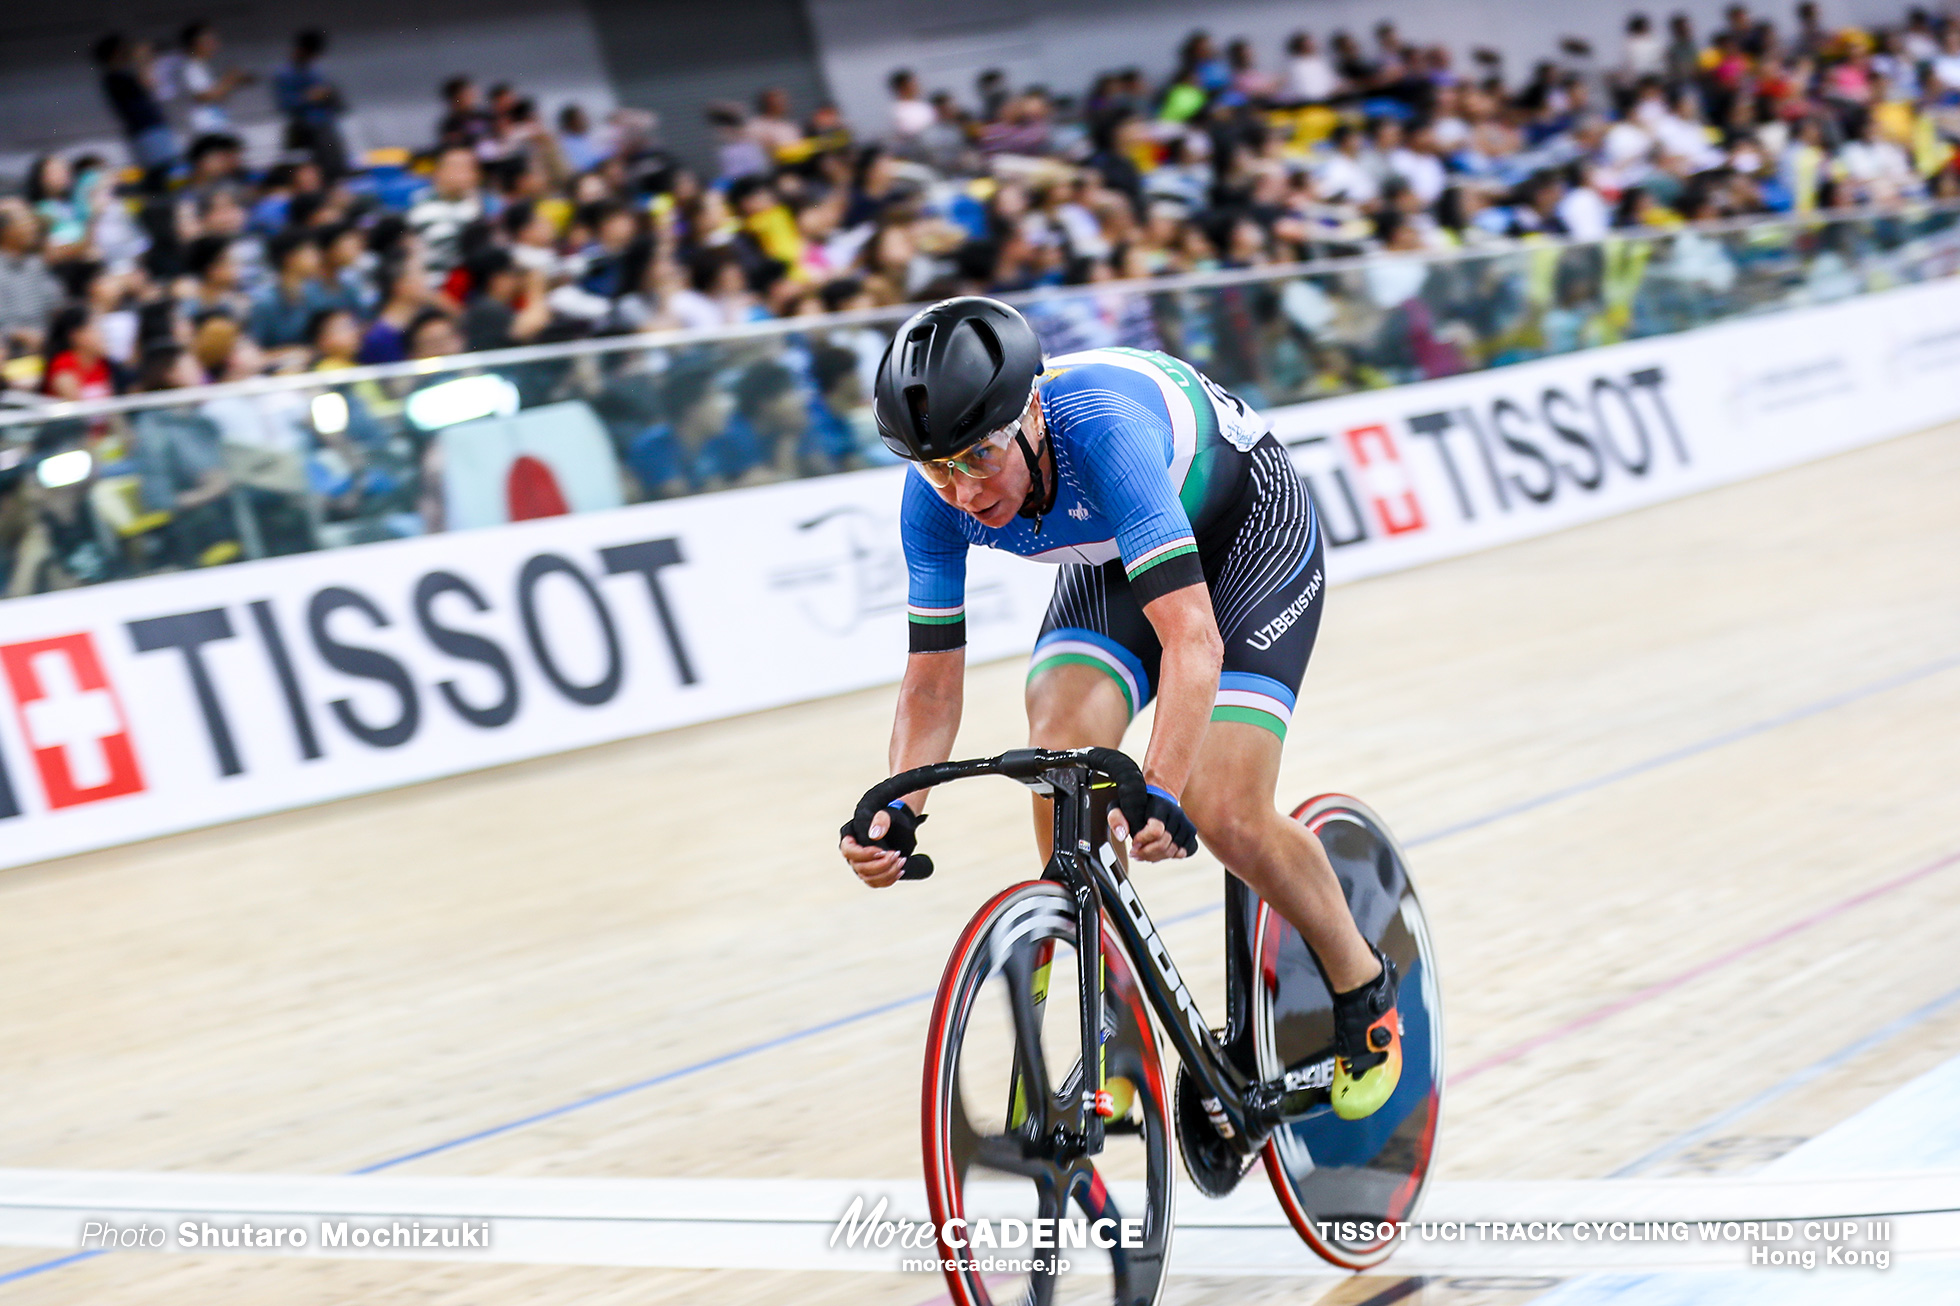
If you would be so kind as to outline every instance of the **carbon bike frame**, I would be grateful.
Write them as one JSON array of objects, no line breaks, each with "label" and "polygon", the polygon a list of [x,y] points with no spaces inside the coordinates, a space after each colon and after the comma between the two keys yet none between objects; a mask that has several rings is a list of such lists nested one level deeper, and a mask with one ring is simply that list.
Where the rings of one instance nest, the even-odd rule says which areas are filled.
[{"label": "carbon bike frame", "polygon": [[[936,764],[895,775],[865,794],[853,822],[861,843],[874,812],[906,794],[956,779],[991,773],[1012,778],[1053,800],[1053,851],[1041,878],[1060,884],[1075,904],[1079,972],[1085,977],[1101,973],[1105,910],[1146,996],[1187,1068],[1209,1096],[1204,1105],[1215,1129],[1242,1156],[1255,1153],[1278,1121],[1278,1087],[1248,1078],[1202,1016],[1146,908],[1117,859],[1106,828],[1111,785],[1096,783],[1098,776],[1113,782],[1117,804],[1132,814],[1144,811],[1144,781],[1134,762],[1119,751],[1099,748],[1058,751],[1013,749],[994,758]],[[1231,1036],[1235,1045],[1249,1037],[1250,940],[1247,936],[1249,890],[1227,874],[1227,986]],[[1094,1109],[1096,1089],[1090,1068],[1097,1066],[1103,1018],[1101,986],[1083,982],[1079,987],[1084,1079],[1076,1108],[1078,1145],[1091,1154],[1100,1150],[1104,1123]],[[916,854],[908,858],[905,879],[931,875],[931,859]]]}]

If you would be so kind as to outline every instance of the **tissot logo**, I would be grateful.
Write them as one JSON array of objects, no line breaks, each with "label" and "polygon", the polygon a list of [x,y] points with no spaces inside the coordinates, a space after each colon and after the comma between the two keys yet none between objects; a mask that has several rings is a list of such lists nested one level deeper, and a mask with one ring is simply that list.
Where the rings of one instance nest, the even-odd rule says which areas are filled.
[{"label": "tissot logo", "polygon": [[1385,535],[1395,535],[1422,529],[1425,524],[1424,514],[1396,445],[1385,426],[1374,424],[1347,430],[1345,441],[1372,505],[1377,522]]},{"label": "tissot logo", "polygon": [[1462,403],[1403,413],[1398,419],[1303,432],[1284,440],[1321,516],[1329,545],[1336,549],[1379,538],[1428,535],[1458,525],[1525,513],[1579,496],[1599,495],[1689,467],[1693,460],[1669,399],[1667,373],[1658,365],[1622,371],[1581,374],[1561,384],[1510,387],[1499,373],[1489,390]]},{"label": "tissot logo", "polygon": [[[663,537],[600,548],[591,562],[548,551],[523,560],[510,577],[465,575],[439,567],[414,578],[406,598],[374,586],[327,585],[276,603],[268,597],[126,619],[114,627],[0,645],[0,672],[12,694],[20,733],[52,812],[125,795],[175,793],[191,773],[223,781],[357,751],[401,748],[429,737],[431,712],[445,710],[474,731],[497,731],[513,725],[522,714],[522,662],[566,705],[593,709],[615,701],[626,687],[629,654],[624,622],[650,623],[671,683],[685,689],[700,680],[662,574],[684,561],[677,539]],[[134,729],[97,647],[107,639],[127,639],[141,684],[128,686],[140,711]],[[0,755],[0,818],[24,817],[31,810],[18,765]],[[203,731],[171,729],[141,712],[175,695]],[[145,779],[134,738],[139,731],[165,783]],[[515,617],[499,630],[472,619],[500,608]],[[289,731],[253,729],[281,713]],[[392,640],[377,635],[402,625],[414,634]],[[277,690],[272,701],[257,684]]]},{"label": "tissot logo", "polygon": [[61,809],[143,791],[145,786],[125,717],[89,634],[83,632],[0,646],[0,664],[13,695],[22,734],[43,784],[50,808]]},{"label": "tissot logo", "polygon": [[[397,749],[427,735],[428,703],[438,700],[462,722],[476,730],[501,730],[521,716],[523,694],[513,654],[527,655],[541,678],[565,702],[583,708],[601,707],[619,697],[627,676],[626,653],[618,625],[633,610],[604,595],[584,564],[555,552],[526,558],[512,579],[510,597],[523,637],[513,648],[466,623],[467,616],[493,611],[498,600],[465,575],[442,568],[416,579],[408,612],[393,609],[373,592],[350,585],[327,585],[303,602],[306,645],[326,668],[373,688],[365,709],[348,693],[318,704],[309,699],[286,626],[267,598],[242,605],[289,717],[292,746],[301,762],[314,763],[334,751],[320,718],[332,719],[346,738],[367,749]],[[243,776],[253,768],[234,728],[235,704],[210,650],[238,638],[246,627],[229,606],[145,618],[127,623],[133,645],[140,654],[178,655],[185,687],[201,716],[217,776]],[[684,560],[676,539],[660,538],[596,550],[600,576],[641,579],[645,602],[635,620],[652,617],[676,684],[689,687],[699,680],[661,575]],[[587,652],[597,655],[580,675],[574,653],[545,618],[542,592],[548,584],[591,616]],[[382,648],[373,637],[410,617],[426,648]],[[469,663],[496,688],[466,692],[450,668]],[[429,649],[446,658],[440,680],[430,675]]]}]

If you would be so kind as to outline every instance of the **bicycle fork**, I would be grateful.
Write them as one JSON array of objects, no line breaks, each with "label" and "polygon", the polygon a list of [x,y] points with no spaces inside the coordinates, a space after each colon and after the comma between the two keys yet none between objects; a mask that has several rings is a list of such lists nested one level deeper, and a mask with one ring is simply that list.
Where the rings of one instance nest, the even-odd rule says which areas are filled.
[{"label": "bicycle fork", "polygon": [[[1280,1121],[1280,1085],[1264,1085],[1241,1072],[1200,1011],[1139,895],[1131,886],[1107,834],[1107,790],[1098,790],[1081,775],[1051,770],[1044,777],[1056,800],[1055,847],[1046,875],[1061,884],[1075,898],[1082,975],[1104,976],[1102,925],[1104,906],[1111,907],[1110,921],[1126,949],[1140,963],[1134,968],[1146,999],[1162,1023],[1174,1047],[1203,1090],[1202,1103],[1214,1128],[1240,1155],[1253,1156]],[[1090,1154],[1100,1151],[1105,1124],[1095,1108],[1103,1096],[1104,995],[1102,982],[1080,984],[1084,1081],[1077,1105],[1080,1138]],[[1235,997],[1243,992],[1242,960],[1230,959]]]}]

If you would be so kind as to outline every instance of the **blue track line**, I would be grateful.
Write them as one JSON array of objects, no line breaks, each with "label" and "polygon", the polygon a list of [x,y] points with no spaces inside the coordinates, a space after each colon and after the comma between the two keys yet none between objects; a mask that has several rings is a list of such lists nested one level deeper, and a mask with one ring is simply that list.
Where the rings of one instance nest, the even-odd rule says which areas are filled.
[{"label": "blue track line", "polygon": [[106,1254],[106,1250],[99,1249],[68,1254],[57,1258],[23,1267],[0,1275],[0,1286],[42,1273],[98,1257]]},{"label": "blue track line", "polygon": [[933,996],[931,990],[900,998],[819,1024],[726,1052],[720,1055],[515,1120],[371,1164],[349,1172],[356,1175],[374,1173],[561,1116],[698,1073],[914,1005]]},{"label": "blue track line", "polygon": [[[1942,659],[1708,738],[1408,840],[1405,847],[1417,847],[1486,826],[1714,750],[1911,683],[1960,665],[1960,656]],[[927,1001],[934,993],[926,990],[744,1047],[534,1114],[367,1165],[348,1173],[371,1174],[510,1132],[804,1040]],[[1819,1075],[1960,997],[1960,990],[1896,1021],[1812,1068]],[[101,1255],[100,1250],[72,1254],[0,1275],[0,1285]],[[1157,923],[1162,927],[1188,922],[1222,910],[1219,903],[1176,914]],[[1778,1096],[1799,1085],[1794,1079],[1768,1093]],[[1731,1115],[1725,1113],[1701,1128],[1716,1128]],[[1632,1164],[1637,1168],[1660,1156],[1657,1152]],[[1758,1103],[1755,1098],[1734,1111],[1735,1115]]]}]

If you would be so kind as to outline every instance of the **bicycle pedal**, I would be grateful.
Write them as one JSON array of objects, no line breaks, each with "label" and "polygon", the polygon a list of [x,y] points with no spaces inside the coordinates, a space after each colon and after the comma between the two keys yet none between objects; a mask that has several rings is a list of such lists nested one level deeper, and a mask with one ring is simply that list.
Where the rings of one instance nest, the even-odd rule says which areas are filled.
[{"label": "bicycle pedal", "polygon": [[1307,1058],[1289,1067],[1279,1078],[1261,1083],[1249,1096],[1248,1104],[1262,1123],[1270,1129],[1331,1109],[1331,1093],[1336,1071],[1336,1057],[1330,1052]]}]

